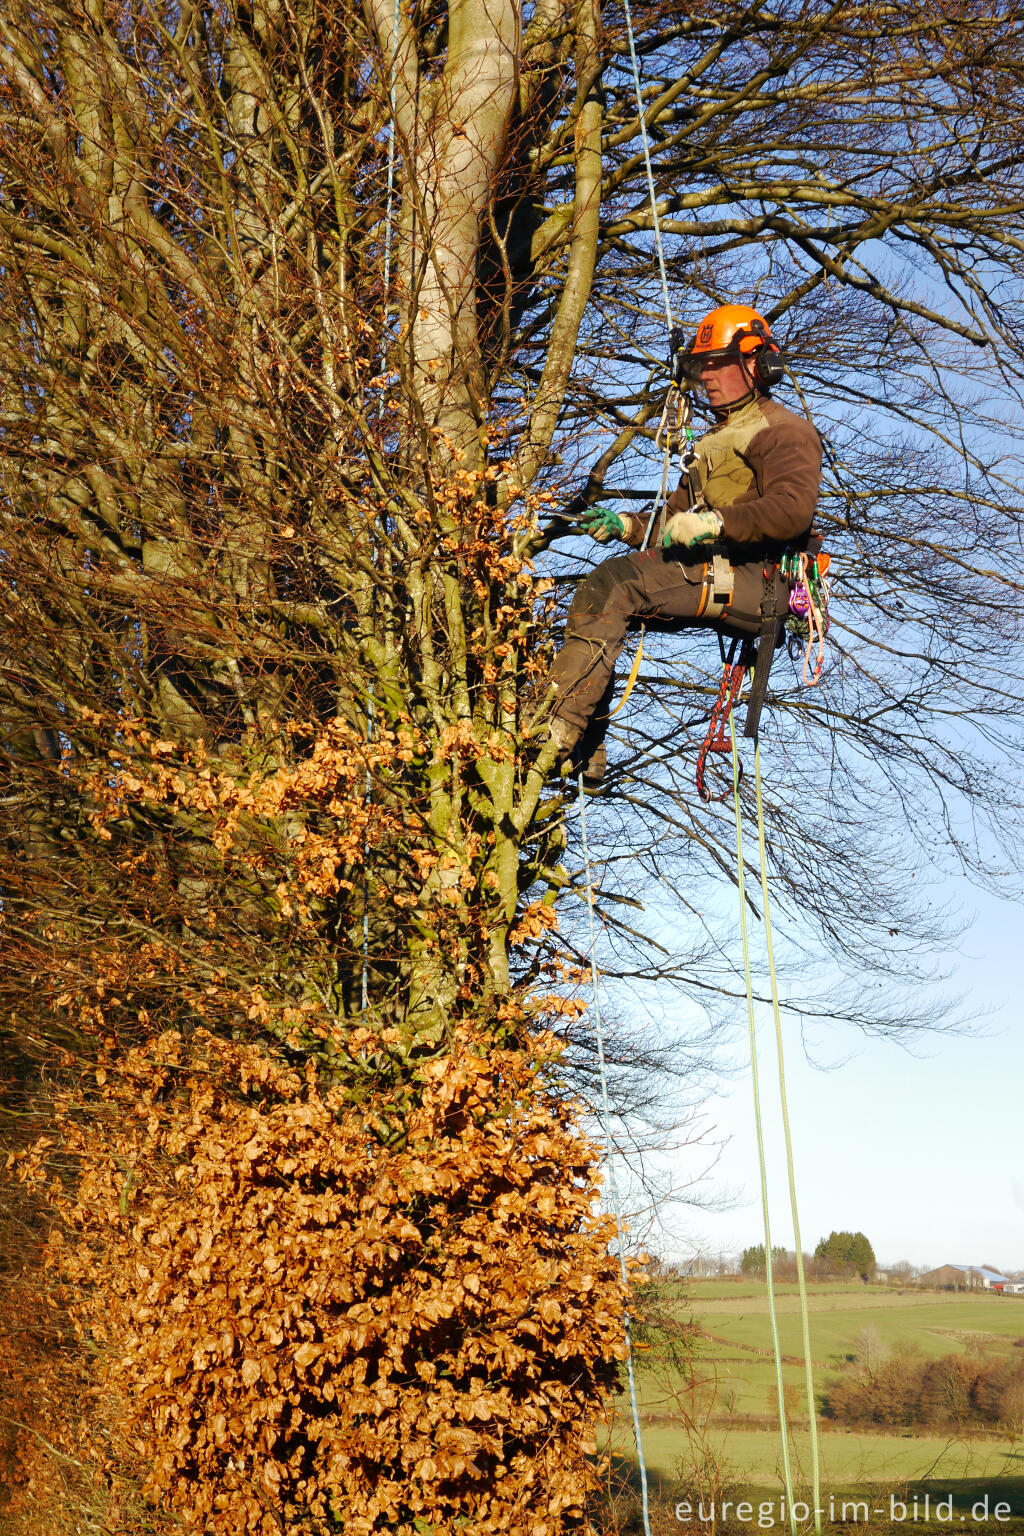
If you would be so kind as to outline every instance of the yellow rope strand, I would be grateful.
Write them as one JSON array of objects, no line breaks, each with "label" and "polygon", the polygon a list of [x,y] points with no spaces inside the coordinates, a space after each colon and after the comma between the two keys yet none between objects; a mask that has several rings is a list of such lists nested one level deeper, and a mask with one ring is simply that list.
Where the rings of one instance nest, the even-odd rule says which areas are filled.
[{"label": "yellow rope strand", "polygon": [[613,719],[623,707],[629,698],[637,678],[642,659],[644,634],[641,629],[636,652],[621,700],[611,712],[607,718]]}]

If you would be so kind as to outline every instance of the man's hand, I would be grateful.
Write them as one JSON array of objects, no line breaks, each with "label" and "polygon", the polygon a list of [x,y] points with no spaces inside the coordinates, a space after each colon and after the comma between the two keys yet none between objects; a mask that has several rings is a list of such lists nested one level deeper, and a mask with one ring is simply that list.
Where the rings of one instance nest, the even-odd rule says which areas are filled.
[{"label": "man's hand", "polygon": [[724,529],[722,521],[718,513],[708,508],[697,511],[678,511],[667,521],[662,546],[668,548],[674,545],[690,548],[703,544],[715,542],[722,537]]},{"label": "man's hand", "polygon": [[613,538],[621,538],[625,531],[625,525],[622,519],[611,509],[599,506],[594,506],[587,509],[583,515],[581,522],[583,530],[599,543],[604,543]]}]

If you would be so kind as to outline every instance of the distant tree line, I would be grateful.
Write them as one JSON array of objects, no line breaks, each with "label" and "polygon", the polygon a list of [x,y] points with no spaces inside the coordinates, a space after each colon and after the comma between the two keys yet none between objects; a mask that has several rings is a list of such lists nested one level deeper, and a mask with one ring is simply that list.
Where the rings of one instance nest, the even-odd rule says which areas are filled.
[{"label": "distant tree line", "polygon": [[828,1387],[824,1399],[824,1414],[839,1424],[854,1426],[876,1425],[964,1429],[1001,1429],[1015,1440],[1024,1432],[1024,1358],[989,1358],[982,1355],[950,1354],[934,1360],[896,1352],[873,1362],[869,1349],[850,1362]]},{"label": "distant tree line", "polygon": [[[819,1279],[839,1275],[859,1275],[864,1279],[870,1278],[875,1268],[875,1255],[871,1244],[863,1233],[839,1232],[833,1231],[828,1238],[821,1239],[815,1248],[813,1258],[804,1254],[804,1269],[809,1277]],[[780,1279],[796,1278],[796,1254],[782,1247],[772,1245],[772,1275]],[[766,1268],[764,1243],[745,1248],[740,1259],[740,1272],[744,1275],[764,1275]]]},{"label": "distant tree line", "polygon": [[[745,1275],[757,1274],[764,1275],[766,1268],[764,1243],[747,1248],[743,1252],[740,1263],[740,1272]],[[772,1255],[773,1273],[777,1272],[780,1265],[785,1263],[790,1256],[783,1247],[772,1246]]]}]

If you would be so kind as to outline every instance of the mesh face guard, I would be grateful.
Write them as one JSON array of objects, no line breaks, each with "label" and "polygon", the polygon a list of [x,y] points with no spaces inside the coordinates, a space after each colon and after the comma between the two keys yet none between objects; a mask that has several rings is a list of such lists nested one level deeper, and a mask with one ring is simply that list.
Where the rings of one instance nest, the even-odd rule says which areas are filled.
[{"label": "mesh face guard", "polygon": [[718,361],[739,363],[750,356],[749,352],[745,353],[737,346],[725,348],[708,349],[698,352],[689,350],[682,355],[680,373],[683,382],[691,387],[700,387],[703,368],[710,362]]}]

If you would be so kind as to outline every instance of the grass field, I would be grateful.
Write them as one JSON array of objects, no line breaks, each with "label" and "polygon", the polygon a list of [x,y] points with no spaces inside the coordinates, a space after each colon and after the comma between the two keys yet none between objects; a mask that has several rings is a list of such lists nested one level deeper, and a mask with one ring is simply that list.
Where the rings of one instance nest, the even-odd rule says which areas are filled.
[{"label": "grass field", "polygon": [[[1024,1478],[1024,1453],[999,1440],[956,1441],[946,1437],[863,1434],[838,1431],[821,1435],[821,1477],[826,1488],[932,1482],[944,1486],[966,1480],[989,1481],[994,1489],[1000,1480]],[[720,1457],[726,1483],[749,1487],[781,1485],[782,1475],[777,1430],[722,1429],[710,1431],[709,1442]],[[689,1440],[676,1429],[665,1423],[644,1424],[644,1451],[650,1466],[665,1480],[685,1479]],[[792,1447],[795,1479],[805,1487],[811,1477],[808,1434],[797,1432]],[[632,1454],[632,1432],[625,1418],[618,1422],[608,1448],[624,1455]]]},{"label": "grass field", "polygon": [[[932,1357],[980,1346],[990,1353],[1007,1354],[1024,1346],[1024,1298],[890,1290],[860,1285],[811,1288],[811,1348],[818,1388],[849,1356],[863,1351],[864,1335],[871,1334],[877,1346],[891,1351],[911,1349]],[[678,1310],[680,1315],[692,1314],[699,1321],[705,1336],[702,1354],[716,1367],[720,1406],[737,1414],[763,1414],[774,1409],[774,1379],[769,1322],[763,1287],[743,1286],[730,1291],[721,1285],[694,1286]],[[798,1363],[784,1365],[784,1380],[803,1394],[804,1371],[799,1302],[795,1285],[778,1287],[777,1312],[782,1353]]]},{"label": "grass field", "polygon": [[[668,1491],[687,1484],[694,1461],[709,1454],[720,1464],[724,1484],[734,1489],[778,1490],[781,1472],[771,1341],[764,1285],[705,1281],[688,1286],[669,1302],[674,1315],[698,1324],[698,1390],[694,1396],[682,1379],[660,1367],[656,1351],[638,1359],[638,1386],[646,1457],[657,1482]],[[830,1377],[851,1356],[896,1349],[934,1356],[977,1349],[993,1355],[1024,1354],[1024,1299],[988,1295],[898,1291],[855,1283],[810,1286],[811,1338],[817,1404]],[[905,1431],[863,1433],[826,1425],[820,1434],[823,1490],[920,1489],[976,1497],[980,1489],[1010,1504],[1014,1519],[999,1522],[998,1529],[1024,1533],[1024,1447],[1002,1438],[918,1435]],[[777,1286],[781,1348],[788,1359],[783,1371],[789,1405],[796,1476],[805,1484],[810,1473],[800,1316],[795,1284]],[[624,1403],[608,1444],[623,1457],[632,1454],[632,1436]],[[685,1428],[687,1415],[703,1424],[696,1437]]]}]

